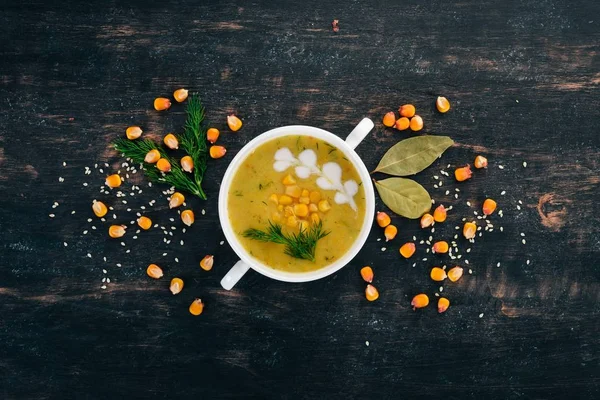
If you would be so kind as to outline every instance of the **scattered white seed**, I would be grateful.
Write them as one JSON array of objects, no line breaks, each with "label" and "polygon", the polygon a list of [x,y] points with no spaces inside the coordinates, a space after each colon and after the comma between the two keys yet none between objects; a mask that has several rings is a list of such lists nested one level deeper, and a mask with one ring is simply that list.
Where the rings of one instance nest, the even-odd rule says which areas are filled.
[{"label": "scattered white seed", "polygon": [[525,245],[526,244],[526,240],[524,239],[522,239],[522,244]]},{"label": "scattered white seed", "polygon": [[469,269],[468,272],[470,274],[472,274],[473,271],[471,270],[473,269]]},{"label": "scattered white seed", "polygon": [[438,185],[437,184],[432,185],[435,186],[433,187],[437,189],[438,187]]},{"label": "scattered white seed", "polygon": [[125,246],[125,243],[124,242],[120,242],[121,246]]},{"label": "scattered white seed", "polygon": [[49,214],[50,219],[51,218],[54,218],[55,216],[55,214],[51,214],[53,213]]},{"label": "scattered white seed", "polygon": [[105,289],[108,287],[106,285],[102,285],[101,288],[101,289]]},{"label": "scattered white seed", "polygon": [[458,194],[455,194],[454,198],[455,196],[455,199],[458,199],[459,195],[458,197]]},{"label": "scattered white seed", "polygon": [[96,230],[96,227],[95,226],[91,226],[92,231],[93,230]]},{"label": "scattered white seed", "polygon": [[63,165],[64,168],[67,164],[67,163],[63,161],[62,165]]},{"label": "scattered white seed", "polygon": [[92,258],[92,255],[89,253],[87,253],[87,257],[90,258]]},{"label": "scattered white seed", "polygon": [[64,244],[64,247],[67,247],[68,246],[67,242],[62,243]]},{"label": "scattered white seed", "polygon": [[440,285],[439,292],[443,292],[444,289],[442,285],[441,287]]},{"label": "scattered white seed", "polygon": [[471,207],[471,203],[468,201],[466,202],[467,206]]},{"label": "scattered white seed", "polygon": [[450,191],[448,190],[446,190],[445,195],[449,195]]},{"label": "scattered white seed", "polygon": [[436,175],[435,175],[432,177],[436,180],[437,180],[440,178]]},{"label": "scattered white seed", "polygon": [[383,253],[386,249],[386,247],[382,247],[381,250]]},{"label": "scattered white seed", "polygon": [[526,168],[527,167],[527,163],[525,160],[523,163],[523,167]]},{"label": "scattered white seed", "polygon": [[498,165],[499,169],[504,169],[504,166],[502,165]]},{"label": "scattered white seed", "polygon": [[129,249],[125,251],[127,252],[125,253],[130,253],[131,250]]},{"label": "scattered white seed", "polygon": [[168,253],[163,253],[162,256],[166,256],[167,254]]},{"label": "scattered white seed", "polygon": [[483,318],[484,314],[485,313],[481,313],[480,315],[479,313],[479,318]]},{"label": "scattered white seed", "polygon": [[224,243],[224,241],[220,241],[220,245],[223,245]]},{"label": "scattered white seed", "polygon": [[180,240],[180,245],[184,246],[182,245],[184,245],[184,241],[182,240]]},{"label": "scattered white seed", "polygon": [[64,182],[64,178],[63,177],[59,177],[58,180],[60,182]]},{"label": "scattered white seed", "polygon": [[521,210],[521,208],[518,204],[517,206],[517,210]]},{"label": "scattered white seed", "polygon": [[499,267],[501,266],[501,264],[499,261],[496,266]]}]

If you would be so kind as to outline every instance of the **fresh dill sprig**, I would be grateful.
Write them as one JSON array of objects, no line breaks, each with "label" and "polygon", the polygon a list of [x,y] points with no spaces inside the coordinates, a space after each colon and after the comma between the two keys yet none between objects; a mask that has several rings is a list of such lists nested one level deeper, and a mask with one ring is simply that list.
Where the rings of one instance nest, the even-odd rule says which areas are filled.
[{"label": "fresh dill sprig", "polygon": [[[183,171],[178,160],[168,155],[164,149],[151,140],[147,139],[141,140],[131,140],[120,138],[113,143],[115,149],[134,162],[144,164],[144,172],[150,181],[169,184],[180,190],[184,190],[205,200],[207,198],[201,186],[207,163],[207,150],[202,125],[204,118],[204,108],[197,94],[192,94],[189,99],[186,110],[187,115],[184,133],[179,137],[182,149],[192,157],[194,164],[194,169],[192,174]],[[159,150],[162,158],[167,159],[171,165],[171,172],[164,173],[157,169],[155,165],[144,162],[146,154],[153,149]]]},{"label": "fresh dill sprig", "polygon": [[330,231],[324,231],[321,223],[312,226],[306,230],[302,230],[297,234],[292,233],[288,235],[282,232],[282,226],[279,224],[275,224],[269,221],[269,228],[265,231],[252,228],[243,232],[244,237],[264,242],[271,242],[285,245],[284,253],[292,257],[309,260],[315,263],[315,253],[317,242],[322,238],[328,235]]}]

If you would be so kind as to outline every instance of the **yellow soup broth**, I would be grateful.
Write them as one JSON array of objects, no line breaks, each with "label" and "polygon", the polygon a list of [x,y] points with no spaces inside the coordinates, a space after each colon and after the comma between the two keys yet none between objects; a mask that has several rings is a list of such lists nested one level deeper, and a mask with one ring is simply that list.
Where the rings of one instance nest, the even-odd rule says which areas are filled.
[{"label": "yellow soup broth", "polygon": [[[305,272],[320,269],[336,261],[348,251],[359,235],[363,223],[366,203],[363,185],[358,173],[352,164],[339,149],[322,140],[308,136],[290,135],[271,140],[256,148],[240,165],[232,181],[228,195],[228,206],[230,221],[239,241],[251,255],[272,268],[292,272]],[[284,234],[298,234],[301,228],[308,229],[319,222],[329,234],[316,243],[315,261],[296,258],[284,253],[285,245],[268,242],[263,242],[244,237],[242,233],[251,228],[267,231],[270,222],[280,224]],[[352,180],[358,184],[358,190],[352,198],[355,209],[348,203],[340,204],[336,201],[337,190],[333,188],[323,189],[316,183],[325,163],[337,163],[341,169],[341,183]],[[313,150],[316,155],[316,169],[305,179],[298,178],[294,165],[278,173],[274,167],[276,151],[287,148],[296,159],[305,149]]]}]

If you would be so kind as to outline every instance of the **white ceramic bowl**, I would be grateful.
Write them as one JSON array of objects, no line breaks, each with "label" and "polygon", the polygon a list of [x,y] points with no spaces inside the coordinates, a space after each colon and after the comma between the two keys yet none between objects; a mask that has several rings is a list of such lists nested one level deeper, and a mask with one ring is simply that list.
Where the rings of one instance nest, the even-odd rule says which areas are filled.
[{"label": "white ceramic bowl", "polygon": [[[345,141],[330,132],[314,127],[297,125],[280,127],[268,131],[256,137],[243,147],[231,162],[222,180],[219,196],[219,216],[222,229],[229,244],[240,259],[230,270],[221,281],[221,285],[229,291],[250,268],[266,276],[277,280],[289,282],[303,282],[316,280],[331,275],[346,265],[353,259],[363,246],[369,234],[372,224],[374,214],[375,202],[373,187],[370,183],[370,175],[362,160],[356,153],[354,149],[372,129],[374,125],[370,119],[364,118],[348,136]],[[341,150],[354,166],[363,182],[362,186],[365,192],[366,206],[364,220],[359,235],[350,249],[343,256],[333,263],[314,271],[296,273],[279,270],[272,268],[253,257],[246,251],[237,238],[230,223],[228,208],[228,198],[231,182],[237,170],[246,157],[262,144],[275,138],[288,135],[297,135],[312,136],[327,142]]]}]

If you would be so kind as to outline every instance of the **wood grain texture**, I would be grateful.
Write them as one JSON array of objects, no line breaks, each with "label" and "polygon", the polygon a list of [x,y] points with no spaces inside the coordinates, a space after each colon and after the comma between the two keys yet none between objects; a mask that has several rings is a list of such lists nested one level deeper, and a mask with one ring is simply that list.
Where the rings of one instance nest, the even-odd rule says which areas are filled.
[{"label": "wood grain texture", "polygon": [[[599,340],[600,152],[600,3],[594,0],[484,1],[326,2],[315,1],[179,2],[16,2],[2,5],[0,16],[0,192],[0,397],[5,398],[269,398],[278,399],[417,398],[480,399],[597,398],[600,394]],[[414,260],[400,260],[396,249],[414,236],[425,241],[430,234],[413,221],[392,218],[401,231],[394,241],[384,245],[382,232],[374,228],[365,247],[351,264],[326,280],[297,285],[276,282],[251,272],[230,293],[219,288],[219,280],[237,258],[224,241],[217,217],[218,186],[228,162],[245,143],[267,129],[287,124],[317,125],[344,137],[363,116],[375,119],[377,127],[357,151],[371,171],[386,150],[407,134],[382,128],[380,116],[406,102],[415,103],[429,133],[450,135],[457,144],[417,178],[437,202],[453,206],[447,224],[436,225],[435,238],[451,238],[460,219],[476,210],[487,195],[497,200],[505,218],[492,217],[498,229],[478,240],[468,258],[473,274],[443,288],[452,305],[446,314],[438,316],[433,307],[415,313],[408,307],[413,294],[423,291],[432,295],[439,289],[427,276],[432,264],[449,264],[449,259],[429,254],[420,245]],[[242,131],[221,137],[228,156],[210,164],[205,186],[209,201],[188,200],[198,217],[196,224],[183,235],[179,225],[169,246],[158,228],[122,245],[105,237],[108,222],[89,222],[91,199],[101,198],[114,207],[119,221],[133,220],[140,206],[157,199],[149,214],[159,225],[172,226],[163,188],[140,183],[144,193],[127,197],[128,205],[97,192],[107,171],[119,169],[122,161],[107,145],[130,124],[140,124],[151,138],[179,128],[184,118],[181,105],[162,115],[151,110],[153,98],[183,86],[202,93],[211,123],[225,131],[225,115],[233,111],[244,119]],[[471,163],[477,153],[488,157],[492,166],[461,186],[446,177],[440,190],[434,187],[441,168]],[[143,273],[149,261],[163,264],[167,277],[182,276],[187,284],[180,296],[170,296],[167,280],[151,281]],[[374,268],[380,300],[367,304],[358,270],[368,264]],[[442,93],[452,101],[452,110],[443,116],[435,112],[434,98]],[[195,296],[206,301],[205,314],[193,319],[186,309]],[[215,254],[216,267],[208,274],[196,264],[206,254]],[[331,32],[332,19],[340,19],[340,32]],[[111,277],[106,290],[100,289],[102,277]]]}]

